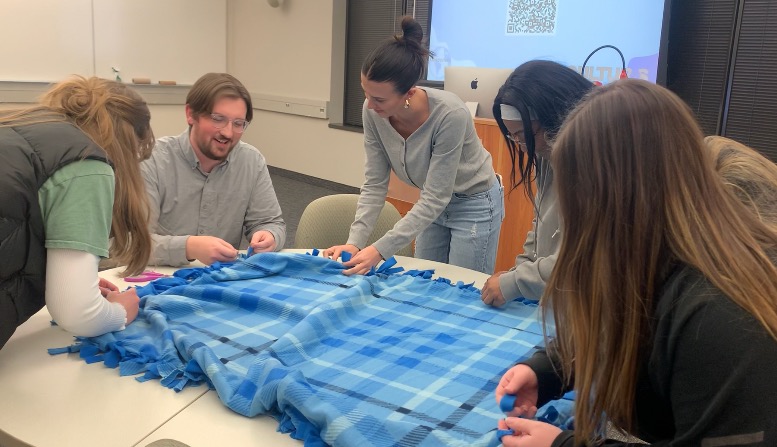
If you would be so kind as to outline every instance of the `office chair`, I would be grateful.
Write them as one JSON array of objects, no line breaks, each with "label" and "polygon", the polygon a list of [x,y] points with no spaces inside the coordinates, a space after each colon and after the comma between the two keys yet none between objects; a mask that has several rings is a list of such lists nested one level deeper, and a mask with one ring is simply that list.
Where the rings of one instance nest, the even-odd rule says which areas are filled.
[{"label": "office chair", "polygon": [[[324,249],[347,242],[350,226],[353,221],[359,196],[358,194],[336,194],[319,198],[313,201],[305,208],[298,224],[295,239],[295,247],[305,249],[319,248]],[[401,219],[401,215],[391,203],[385,202],[372,233],[366,243],[371,244],[381,237],[388,231],[393,228],[394,224]],[[413,256],[412,249],[409,245],[397,251],[396,255],[405,256]]]}]

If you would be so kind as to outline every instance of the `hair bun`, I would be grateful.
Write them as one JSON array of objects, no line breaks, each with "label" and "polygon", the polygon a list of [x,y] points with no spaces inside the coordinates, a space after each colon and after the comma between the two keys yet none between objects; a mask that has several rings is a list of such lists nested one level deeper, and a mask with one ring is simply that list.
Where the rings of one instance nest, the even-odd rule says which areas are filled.
[{"label": "hair bun", "polygon": [[75,90],[72,95],[68,98],[67,105],[68,111],[72,111],[75,116],[80,117],[92,114],[96,108],[104,107],[107,98],[107,94],[106,90],[103,86],[97,85],[89,80],[78,83],[74,86]]},{"label": "hair bun", "polygon": [[103,107],[107,99],[107,92],[104,85],[99,83],[97,78],[93,78],[85,79],[80,77],[76,77],[63,83],[67,88],[60,89],[49,98],[49,104],[54,107],[59,109],[66,115],[77,122],[82,122],[87,121],[93,118],[96,111]]},{"label": "hair bun", "polygon": [[401,25],[403,32],[401,40],[407,43],[422,44],[423,36],[423,30],[419,22],[410,16],[405,16],[402,20]]}]

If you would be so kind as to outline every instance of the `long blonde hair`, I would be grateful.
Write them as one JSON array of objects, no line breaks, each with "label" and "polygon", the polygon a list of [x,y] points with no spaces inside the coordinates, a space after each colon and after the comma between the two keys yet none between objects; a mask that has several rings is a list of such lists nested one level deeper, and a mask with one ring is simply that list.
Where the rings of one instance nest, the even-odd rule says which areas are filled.
[{"label": "long blonde hair", "polygon": [[573,374],[576,391],[575,443],[590,442],[599,436],[605,416],[622,429],[633,430],[636,385],[640,371],[653,342],[652,321],[657,297],[672,265],[685,264],[696,269],[739,306],[755,317],[771,336],[777,341],[777,270],[768,254],[777,247],[777,233],[754,216],[725,186],[713,168],[710,152],[705,148],[702,133],[689,108],[677,96],[662,87],[645,81],[626,79],[595,90],[570,115],[556,139],[552,156],[564,235],[556,265],[543,298],[543,309],[552,309],[557,331],[556,345],[567,381]]},{"label": "long blonde hair", "polygon": [[777,165],[750,147],[731,139],[720,136],[707,136],[704,140],[707,147],[711,152],[715,165],[716,170],[730,190],[757,216],[765,223],[777,229]]},{"label": "long blonde hair", "polygon": [[16,126],[52,122],[68,122],[76,126],[104,150],[109,160],[114,165],[115,185],[115,196],[112,214],[111,234],[112,238],[110,253],[117,261],[127,266],[123,274],[128,275],[140,273],[145,268],[151,253],[151,239],[148,226],[149,209],[139,163],[149,157],[155,141],[150,125],[150,113],[147,105],[140,95],[124,84],[94,77],[73,77],[55,85],[41,98],[38,105],[23,109],[3,112],[0,116],[0,126]]}]

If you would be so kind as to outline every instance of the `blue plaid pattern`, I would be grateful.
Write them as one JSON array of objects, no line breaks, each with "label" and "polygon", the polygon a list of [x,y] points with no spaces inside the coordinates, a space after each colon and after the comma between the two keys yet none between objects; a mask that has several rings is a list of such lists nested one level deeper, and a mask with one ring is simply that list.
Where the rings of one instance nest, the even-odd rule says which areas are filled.
[{"label": "blue plaid pattern", "polygon": [[[530,355],[543,340],[535,302],[518,300],[498,309],[482,305],[478,288],[442,279],[430,280],[431,271],[412,271],[396,275],[393,268],[367,276],[344,276],[341,263],[305,254],[257,254],[232,264],[177,271],[175,277],[159,279],[138,290],[142,296],[140,316],[126,330],[92,338],[80,338],[75,346],[49,351],[53,353],[79,351],[84,360],[119,368],[121,375],[143,374],[137,380],[159,379],[163,385],[180,391],[184,386],[205,383],[214,388],[225,405],[243,415],[271,414],[279,421],[281,430],[309,445],[378,446],[497,446],[496,421],[503,416],[494,398],[495,385],[509,366]],[[554,408],[557,425],[563,425],[570,411],[559,405],[564,417]]]}]

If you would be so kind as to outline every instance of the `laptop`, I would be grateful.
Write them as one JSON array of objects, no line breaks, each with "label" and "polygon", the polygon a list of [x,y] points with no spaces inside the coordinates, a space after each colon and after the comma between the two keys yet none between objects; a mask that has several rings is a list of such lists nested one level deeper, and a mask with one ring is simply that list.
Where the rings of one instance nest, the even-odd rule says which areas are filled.
[{"label": "laptop", "polygon": [[499,89],[515,69],[495,68],[487,68],[468,66],[446,66],[444,73],[444,90],[449,91],[459,96],[464,102],[477,103],[475,117],[494,119],[492,109],[494,100]]}]

